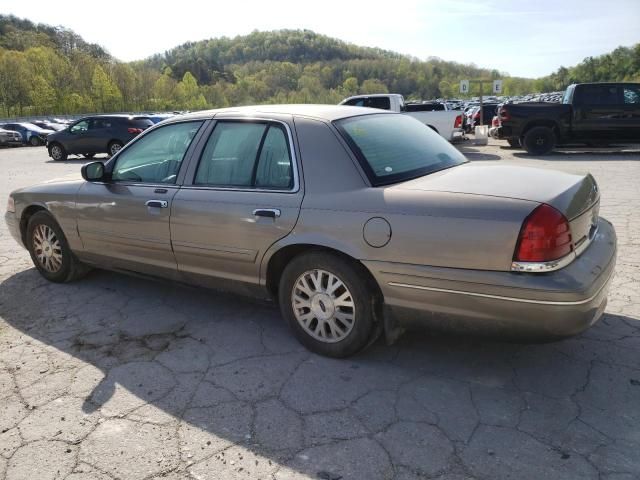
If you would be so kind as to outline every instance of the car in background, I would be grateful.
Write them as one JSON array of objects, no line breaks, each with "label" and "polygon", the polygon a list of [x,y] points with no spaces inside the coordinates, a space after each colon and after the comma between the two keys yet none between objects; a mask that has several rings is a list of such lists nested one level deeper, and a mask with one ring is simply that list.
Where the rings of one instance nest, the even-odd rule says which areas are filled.
[{"label": "car in background", "polygon": [[6,123],[0,126],[3,129],[15,131],[21,134],[22,138],[22,143],[34,146],[40,146],[45,144],[48,136],[54,132],[54,130],[42,128],[30,122],[19,122],[15,123]]},{"label": "car in background", "polygon": [[101,115],[82,118],[65,129],[49,136],[47,143],[49,155],[54,161],[64,161],[69,154],[82,155],[86,158],[91,158],[98,153],[106,153],[113,157],[124,145],[155,123],[146,116],[120,115]]},{"label": "car in background", "polygon": [[155,124],[165,120],[174,116],[176,115],[172,113],[169,113],[165,114],[151,114],[146,116]]},{"label": "car in background", "polygon": [[478,106],[476,110],[475,109],[471,118],[472,122],[471,124],[471,128],[481,125],[480,121],[481,111],[482,110],[482,125],[491,126],[493,117],[497,114],[498,103],[483,103],[482,109]]},{"label": "car in background", "polygon": [[390,111],[413,117],[439,134],[448,141],[452,141],[462,138],[463,115],[459,112],[446,110],[446,107],[442,104],[441,110],[434,110],[431,106],[433,102],[427,104],[421,103],[406,103],[403,96],[399,94],[373,94],[369,95],[359,95],[346,98],[338,105],[364,107]]},{"label": "car in background", "polygon": [[16,131],[0,128],[0,145],[5,146],[15,146],[23,144],[22,135]]},{"label": "car in background", "polygon": [[55,131],[59,131],[64,129],[68,126],[65,124],[61,124],[48,121],[44,120],[35,120],[30,123],[32,123],[41,128]]}]

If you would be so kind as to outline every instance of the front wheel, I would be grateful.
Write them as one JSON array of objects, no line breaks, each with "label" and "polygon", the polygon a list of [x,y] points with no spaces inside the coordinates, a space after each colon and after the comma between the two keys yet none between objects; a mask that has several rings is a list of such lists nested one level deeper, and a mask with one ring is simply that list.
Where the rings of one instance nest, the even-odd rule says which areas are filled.
[{"label": "front wheel", "polygon": [[527,152],[528,153],[534,155],[543,155],[552,151],[556,142],[556,138],[554,133],[551,128],[541,126],[531,128],[525,135],[523,141],[523,145]]},{"label": "front wheel", "polygon": [[51,157],[54,161],[65,161],[67,158],[67,153],[62,145],[54,143],[49,146],[49,153]]},{"label": "front wheel", "polygon": [[42,141],[40,138],[34,135],[35,136],[31,136],[29,142],[31,146],[41,146],[43,142]]},{"label": "front wheel", "polygon": [[122,149],[123,145],[123,143],[119,141],[113,141],[109,144],[108,148],[110,156],[114,156],[116,154]]},{"label": "front wheel", "polygon": [[49,212],[41,211],[36,213],[29,219],[26,235],[27,246],[33,263],[43,277],[50,281],[58,283],[68,282],[82,277],[89,269],[77,259],[71,250],[61,229]]},{"label": "front wheel", "polygon": [[299,341],[311,351],[326,356],[340,358],[347,357],[356,353],[365,347],[373,332],[374,322],[375,294],[369,286],[369,282],[355,266],[339,257],[322,252],[313,252],[296,257],[287,265],[280,280],[279,291],[279,300],[281,311]]}]

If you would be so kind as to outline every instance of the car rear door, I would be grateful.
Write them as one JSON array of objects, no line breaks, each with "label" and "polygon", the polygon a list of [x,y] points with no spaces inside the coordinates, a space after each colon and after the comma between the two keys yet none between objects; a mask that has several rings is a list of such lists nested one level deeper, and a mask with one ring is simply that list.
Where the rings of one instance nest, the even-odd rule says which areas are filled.
[{"label": "car rear door", "polygon": [[81,188],[77,196],[77,226],[83,246],[81,256],[112,267],[167,277],[175,277],[177,270],[171,244],[169,217],[172,202],[180,184],[183,162],[191,153],[194,141],[205,121],[199,120],[166,124],[148,133],[117,154],[106,166],[111,175],[111,180],[103,182],[86,182]]},{"label": "car rear door", "polygon": [[171,217],[172,244],[180,273],[186,280],[229,290],[244,291],[249,285],[258,286],[261,260],[266,250],[275,242],[289,233],[296,224],[303,196],[303,190],[299,177],[298,157],[293,139],[291,118],[276,120],[247,119],[229,117],[218,118],[203,141],[200,158],[191,160],[183,186],[173,198]]},{"label": "car rear door", "polygon": [[576,86],[576,90],[574,94],[572,131],[575,138],[581,140],[612,140],[619,139],[625,123],[622,105],[622,92],[618,85],[606,84],[585,84]]}]

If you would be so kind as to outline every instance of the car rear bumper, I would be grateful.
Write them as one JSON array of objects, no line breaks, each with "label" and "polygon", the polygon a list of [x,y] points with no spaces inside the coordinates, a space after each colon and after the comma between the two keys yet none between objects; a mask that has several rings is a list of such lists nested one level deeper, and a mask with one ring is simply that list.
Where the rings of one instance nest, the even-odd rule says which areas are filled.
[{"label": "car rear bumper", "polygon": [[385,314],[391,316],[394,323],[405,327],[425,326],[474,334],[478,333],[534,339],[549,339],[575,335],[588,328],[600,318],[605,309],[609,284],[613,274],[616,258],[616,236],[613,225],[600,218],[599,230],[589,248],[568,266],[560,270],[542,274],[457,269],[370,261],[364,262],[380,285],[385,300]]},{"label": "car rear bumper", "polygon": [[9,232],[19,245],[24,246],[22,238],[20,231],[19,221],[14,212],[5,212],[5,222],[9,231]]}]

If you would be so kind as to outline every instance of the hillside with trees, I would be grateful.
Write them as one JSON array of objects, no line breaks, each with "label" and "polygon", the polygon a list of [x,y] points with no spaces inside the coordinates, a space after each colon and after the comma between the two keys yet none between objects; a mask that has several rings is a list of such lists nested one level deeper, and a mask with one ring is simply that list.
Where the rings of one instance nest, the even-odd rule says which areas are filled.
[{"label": "hillside with trees", "polygon": [[380,49],[361,47],[306,30],[284,30],[190,42],[144,60],[126,63],[116,60],[101,46],[85,42],[81,37],[66,28],[37,24],[11,16],[0,15],[0,108],[5,116],[87,113],[92,112],[190,110],[257,103],[335,103],[352,94],[389,92],[400,93],[411,100],[457,96],[458,81],[463,78],[504,78],[504,94],[512,95],[541,91],[560,90],[575,81],[622,80],[640,80],[640,45],[619,48],[607,55],[589,58],[575,67],[561,68],[550,76],[538,79],[510,77],[504,72],[432,58],[424,61]]}]

